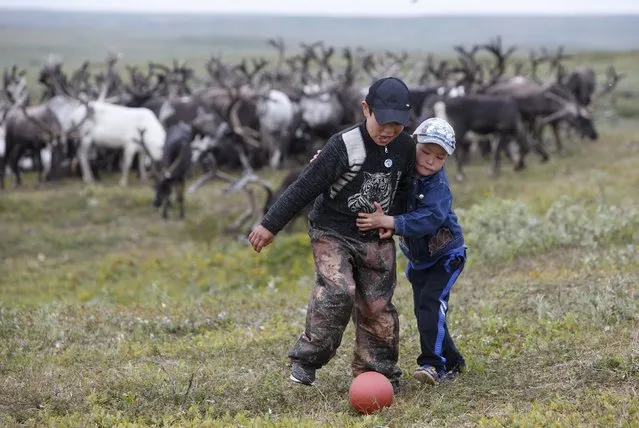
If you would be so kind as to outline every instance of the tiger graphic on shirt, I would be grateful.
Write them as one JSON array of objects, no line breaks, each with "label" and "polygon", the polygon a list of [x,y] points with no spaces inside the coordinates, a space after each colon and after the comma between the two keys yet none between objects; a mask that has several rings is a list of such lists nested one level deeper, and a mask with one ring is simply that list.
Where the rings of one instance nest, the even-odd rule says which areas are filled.
[{"label": "tiger graphic on shirt", "polygon": [[392,172],[384,173],[374,173],[364,172],[364,181],[358,193],[356,193],[348,198],[347,205],[351,212],[362,212],[371,213],[375,211],[375,207],[374,202],[379,202],[384,212],[388,212],[390,205],[393,192],[392,191],[391,182]]}]

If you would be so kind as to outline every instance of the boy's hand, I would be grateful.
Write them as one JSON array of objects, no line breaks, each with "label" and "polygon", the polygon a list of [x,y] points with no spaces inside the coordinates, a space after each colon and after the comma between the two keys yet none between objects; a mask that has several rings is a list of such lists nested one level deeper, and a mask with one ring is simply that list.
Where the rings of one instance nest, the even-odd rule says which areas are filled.
[{"label": "boy's hand", "polygon": [[367,213],[359,212],[356,221],[356,225],[360,231],[365,231],[377,229],[394,229],[394,220],[392,216],[388,216],[384,214],[379,202],[374,202],[376,211],[372,213]]},{"label": "boy's hand", "polygon": [[257,225],[249,234],[248,239],[254,250],[258,253],[265,247],[272,243],[274,236],[270,231],[261,225]]}]

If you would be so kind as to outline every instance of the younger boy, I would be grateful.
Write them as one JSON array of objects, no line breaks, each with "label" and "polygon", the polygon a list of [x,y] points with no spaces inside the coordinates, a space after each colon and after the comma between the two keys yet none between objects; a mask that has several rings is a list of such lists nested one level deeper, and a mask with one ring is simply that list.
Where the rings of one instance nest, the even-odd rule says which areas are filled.
[{"label": "younger boy", "polygon": [[409,260],[406,275],[412,286],[414,299],[414,310],[419,330],[421,353],[417,359],[418,368],[412,375],[421,382],[434,384],[445,376],[449,377],[464,370],[465,362],[450,336],[446,322],[446,316],[450,291],[464,267],[466,258],[466,250],[462,229],[452,208],[453,197],[444,168],[445,160],[455,151],[455,137],[453,128],[443,119],[431,118],[421,123],[412,135],[416,143],[416,174],[405,214],[393,216],[385,215],[378,203],[375,213],[359,213],[356,224],[361,231],[386,229],[400,236],[400,248]]}]

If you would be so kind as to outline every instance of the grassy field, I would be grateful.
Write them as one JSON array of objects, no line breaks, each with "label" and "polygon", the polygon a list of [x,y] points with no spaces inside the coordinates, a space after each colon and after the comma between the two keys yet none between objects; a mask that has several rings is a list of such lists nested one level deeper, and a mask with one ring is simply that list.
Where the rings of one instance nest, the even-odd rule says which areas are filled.
[{"label": "grassy field", "polygon": [[[223,225],[239,213],[242,195],[220,195],[218,185],[207,186],[188,200],[187,221],[162,221],[150,205],[152,190],[141,184],[125,190],[116,187],[117,176],[90,190],[77,182],[66,182],[54,189],[10,191],[0,196],[0,272],[0,425],[110,426],[117,424],[184,426],[221,425],[252,426],[572,426],[576,425],[635,426],[639,423],[639,248],[639,210],[637,202],[639,143],[636,125],[622,121],[614,127],[602,125],[602,138],[597,144],[576,142],[543,166],[533,158],[527,171],[517,174],[508,170],[497,180],[486,179],[486,165],[478,164],[469,169],[469,182],[454,185],[457,209],[469,243],[469,265],[451,294],[450,327],[469,364],[469,371],[454,382],[424,389],[406,374],[403,391],[394,406],[370,417],[357,416],[348,406],[349,363],[353,348],[353,330],[349,325],[338,356],[320,371],[317,387],[298,387],[287,381],[286,350],[303,328],[305,307],[312,283],[312,265],[307,236],[301,223],[260,255],[223,232]],[[408,283],[400,276],[396,300],[401,318],[401,367],[409,374],[419,349]],[[265,174],[275,184],[282,173]]]},{"label": "grassy field", "polygon": [[[402,389],[393,406],[371,416],[358,416],[347,403],[354,338],[350,325],[337,356],[319,372],[314,388],[290,384],[286,353],[304,326],[306,306],[313,281],[313,263],[303,222],[258,255],[245,243],[225,232],[225,226],[243,211],[244,195],[221,193],[221,185],[211,183],[187,198],[187,219],[163,221],[151,205],[152,189],[135,181],[127,190],[117,187],[118,176],[108,176],[103,183],[90,188],[75,179],[34,190],[35,177],[28,174],[25,189],[0,192],[0,426],[54,426],[388,426],[639,426],[639,169],[639,130],[635,98],[619,99],[619,119],[613,120],[601,116],[604,102],[597,108],[600,139],[597,143],[574,141],[544,165],[531,154],[528,170],[513,173],[507,164],[499,179],[488,179],[488,165],[476,159],[467,171],[468,182],[454,183],[455,205],[469,245],[469,263],[450,296],[449,327],[469,365],[469,371],[452,382],[424,388],[410,377],[419,348],[409,283],[400,273],[395,301],[400,312]],[[637,52],[581,54],[572,64],[591,64],[601,73],[610,62],[629,75],[620,89],[637,93]],[[276,186],[285,172],[260,172]],[[405,259],[399,256],[398,270],[405,268]],[[201,58],[184,56],[193,64]]]}]

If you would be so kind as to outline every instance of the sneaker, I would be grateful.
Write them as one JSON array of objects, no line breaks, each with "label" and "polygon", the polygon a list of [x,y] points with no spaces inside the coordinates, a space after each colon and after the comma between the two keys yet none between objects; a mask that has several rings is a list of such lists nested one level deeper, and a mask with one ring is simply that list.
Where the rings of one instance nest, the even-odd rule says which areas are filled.
[{"label": "sneaker", "polygon": [[308,386],[312,385],[315,380],[315,369],[301,364],[296,362],[292,364],[292,368],[290,378],[294,382]]},{"label": "sneaker", "polygon": [[434,385],[440,380],[441,376],[434,367],[426,365],[419,368],[413,372],[413,377],[422,383],[431,384],[429,385]]}]

